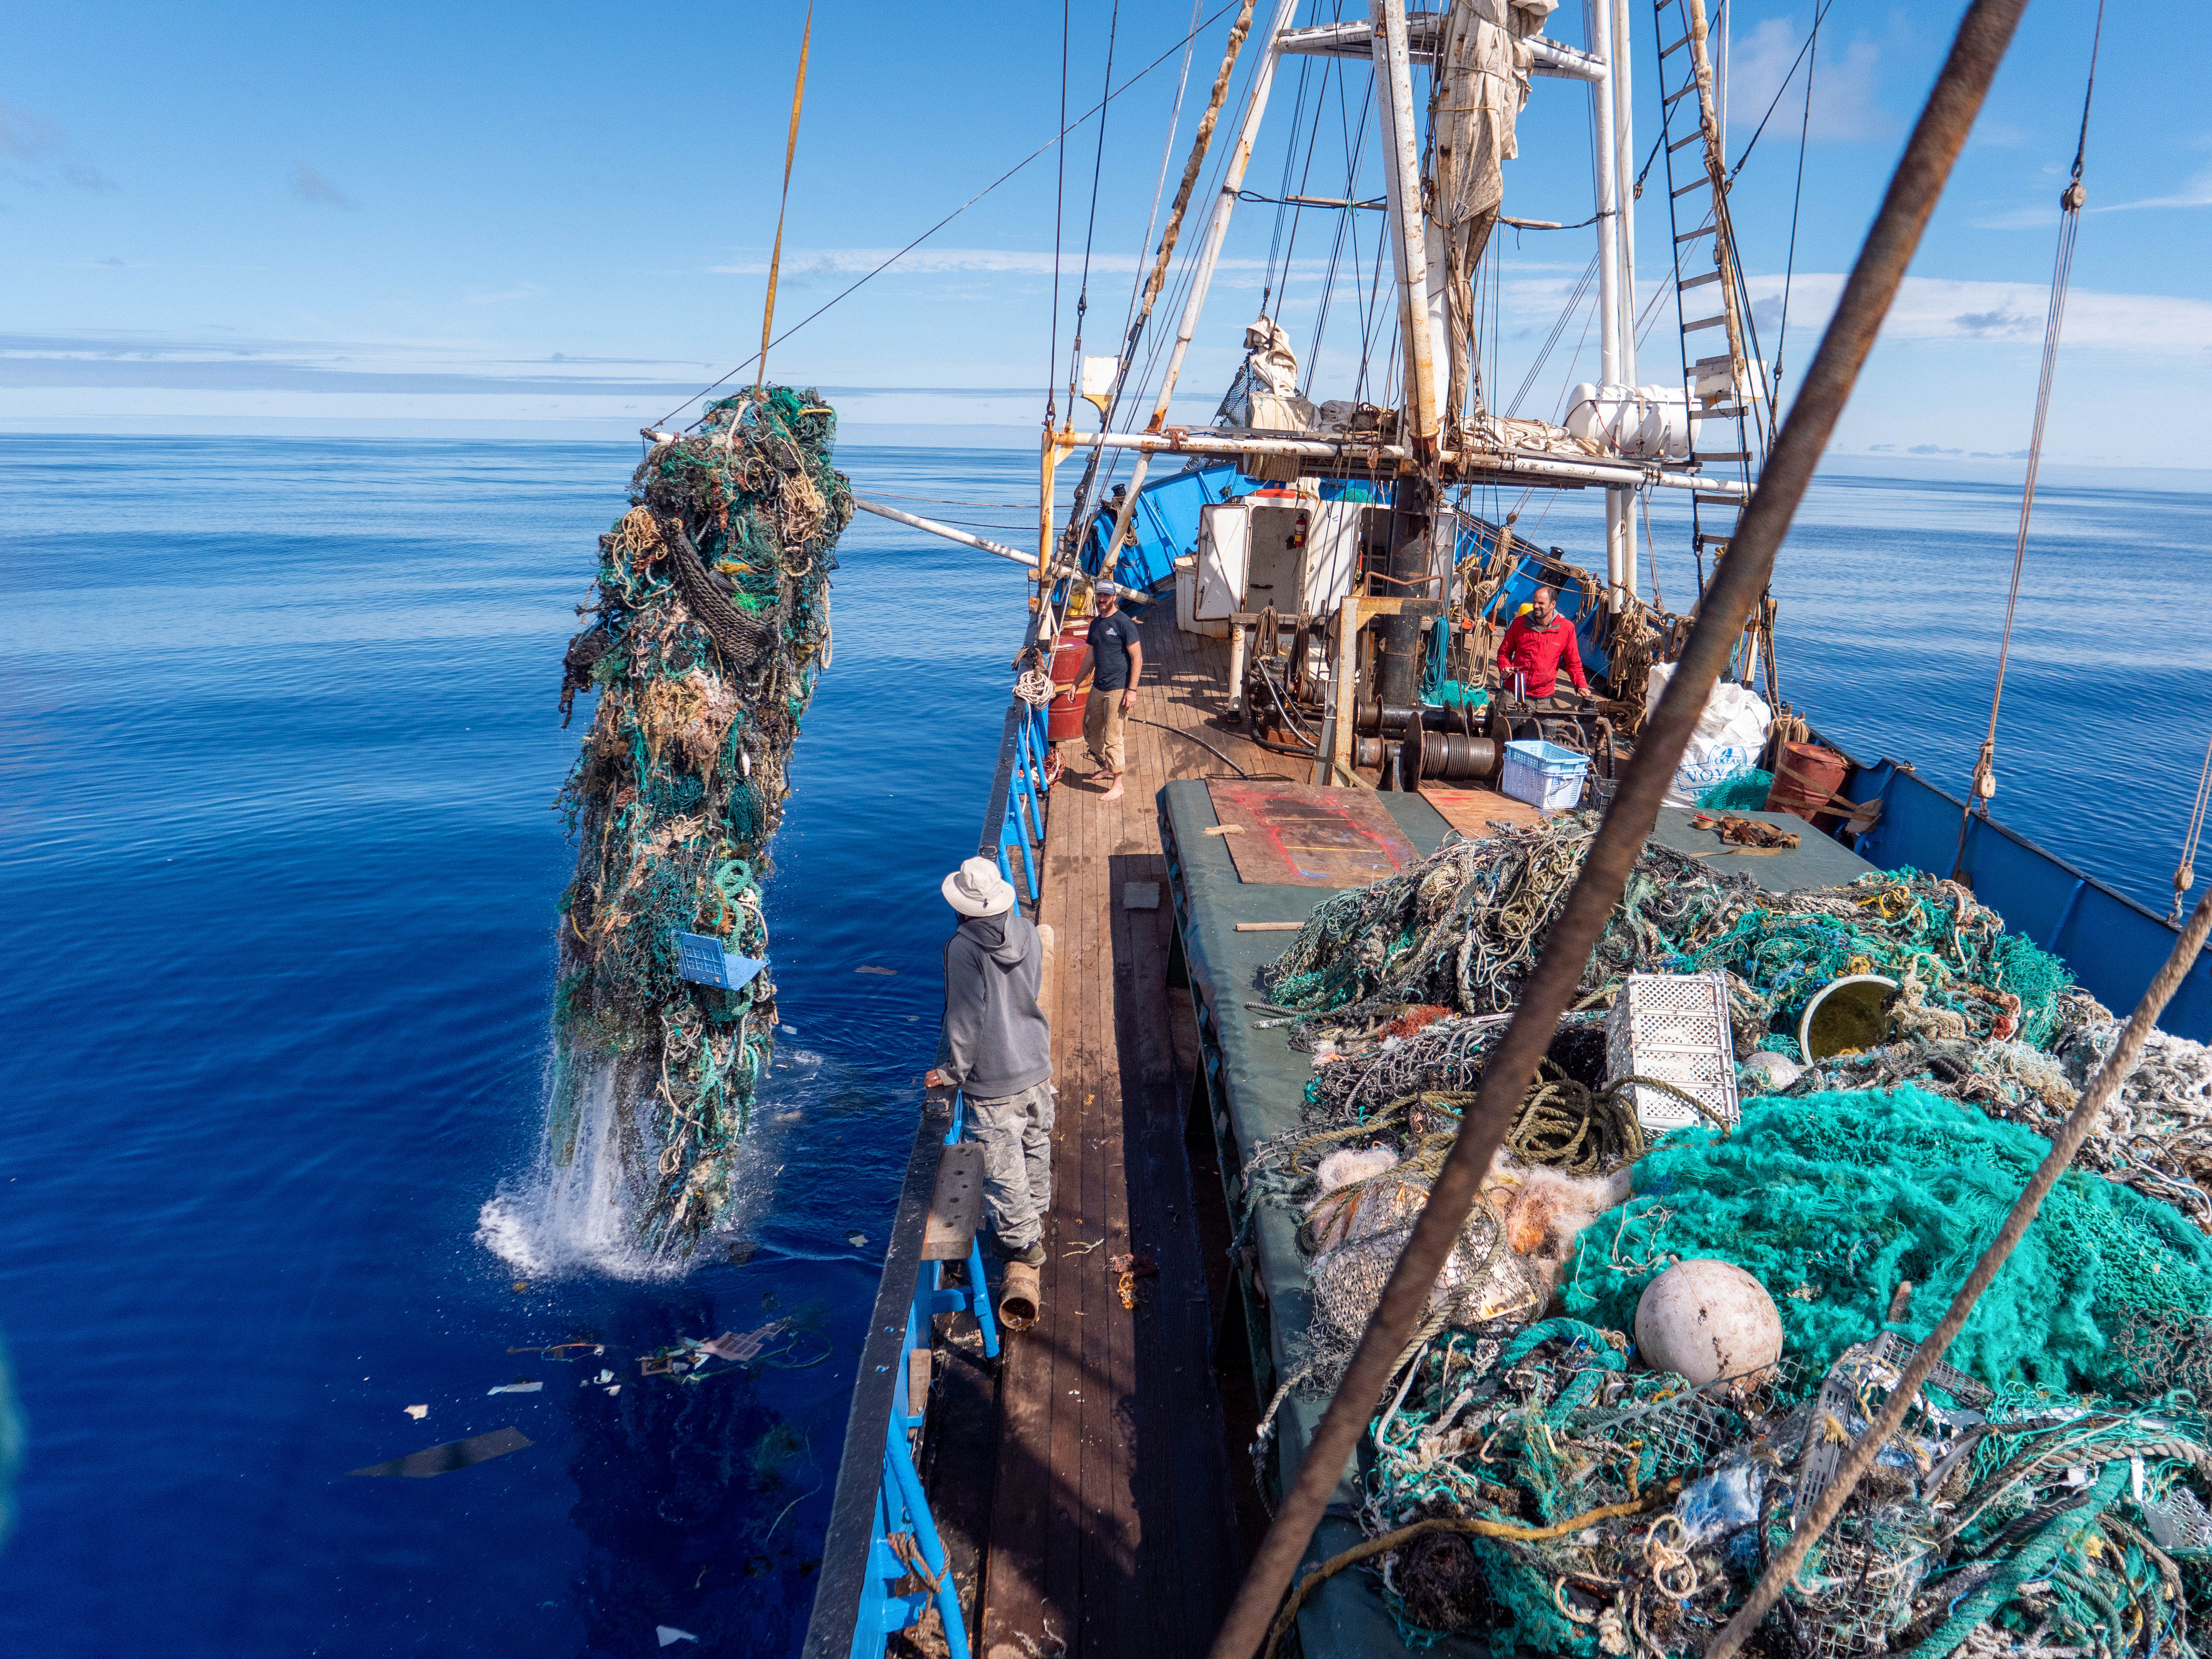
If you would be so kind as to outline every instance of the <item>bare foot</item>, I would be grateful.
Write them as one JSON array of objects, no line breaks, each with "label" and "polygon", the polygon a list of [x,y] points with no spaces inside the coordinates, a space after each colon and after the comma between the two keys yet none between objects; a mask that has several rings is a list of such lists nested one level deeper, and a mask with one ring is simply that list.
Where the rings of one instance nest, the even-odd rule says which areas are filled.
[{"label": "bare foot", "polygon": [[1118,775],[1112,776],[1111,787],[1101,796],[1102,801],[1109,802],[1121,798],[1123,792],[1123,785],[1121,778]]}]

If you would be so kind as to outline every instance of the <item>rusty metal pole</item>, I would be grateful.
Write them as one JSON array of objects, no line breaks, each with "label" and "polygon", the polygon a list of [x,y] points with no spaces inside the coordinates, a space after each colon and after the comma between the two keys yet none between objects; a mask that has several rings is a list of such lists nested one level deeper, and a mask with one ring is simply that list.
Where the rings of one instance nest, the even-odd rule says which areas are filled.
[{"label": "rusty metal pole", "polygon": [[2027,0],[1973,0],[1920,116],[1727,557],[1708,592],[1666,696],[1647,720],[1632,759],[1443,1168],[1354,1357],[1210,1651],[1211,1659],[1252,1659],[1348,1463],[1478,1195],[1480,1181],[1496,1153],[1654,825],[1658,807],[1728,653],[1768,584],[1778,546],[1836,424],[2021,17]]}]

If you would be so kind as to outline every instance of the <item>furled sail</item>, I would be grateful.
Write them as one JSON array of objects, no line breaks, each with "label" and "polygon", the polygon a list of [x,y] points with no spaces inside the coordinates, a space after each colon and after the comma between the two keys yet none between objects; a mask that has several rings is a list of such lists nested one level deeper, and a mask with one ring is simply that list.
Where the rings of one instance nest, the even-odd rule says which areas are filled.
[{"label": "furled sail", "polygon": [[1432,139],[1430,214],[1443,241],[1449,314],[1448,337],[1454,343],[1448,407],[1455,414],[1463,407],[1469,363],[1459,343],[1471,338],[1474,319],[1471,281],[1503,204],[1502,163],[1517,155],[1515,125],[1529,94],[1532,58],[1528,38],[1540,33],[1558,0],[1454,0],[1443,25],[1437,57],[1431,114]]}]

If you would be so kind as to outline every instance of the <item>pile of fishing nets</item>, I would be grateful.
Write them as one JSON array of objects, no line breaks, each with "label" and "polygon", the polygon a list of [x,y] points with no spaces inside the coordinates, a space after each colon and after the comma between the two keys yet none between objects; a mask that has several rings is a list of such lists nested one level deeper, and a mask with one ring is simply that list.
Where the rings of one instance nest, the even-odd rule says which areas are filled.
[{"label": "pile of fishing nets", "polygon": [[[1910,1333],[1933,1328],[2050,1147],[2028,1130],[1909,1087],[1758,1101],[1727,1136],[1702,1127],[1674,1132],[1632,1166],[1633,1199],[1583,1235],[1559,1282],[1566,1310],[1598,1324],[1630,1329],[1642,1291],[1671,1261],[1697,1258],[1732,1261],[1766,1287],[1781,1315],[1786,1352],[1823,1371],[1850,1346],[1875,1337],[1899,1284],[1910,1285]],[[2162,1203],[2078,1168],[2066,1173],[1946,1354],[1948,1361],[1994,1384],[2110,1390],[2136,1381],[2111,1339],[2130,1313],[2180,1317],[2212,1311],[2212,1242]]]},{"label": "pile of fishing nets", "polygon": [[[1704,1386],[1633,1364],[1622,1334],[1561,1318],[1531,1328],[1506,1346],[1454,1333],[1425,1348],[1375,1425],[1361,1482],[1363,1528],[1385,1548],[1365,1560],[1401,1632],[1417,1646],[1459,1632],[1498,1655],[1697,1656],[1711,1644],[1825,1480],[1820,1452],[1865,1431],[1910,1344],[1852,1346],[1825,1376],[1784,1362],[1762,1377]],[[1927,1389],[1756,1634],[1750,1651],[1801,1659],[1848,1659],[1889,1651],[1935,1659],[1953,1656],[2189,1656],[2191,1622],[2212,1610],[2212,1521],[2199,1495],[2212,1462],[2205,1419],[2188,1394],[2137,1400],[1986,1389],[1954,1374],[1951,1391]]]},{"label": "pile of fishing nets", "polygon": [[[1329,1565],[1366,1572],[1414,1645],[1454,1632],[1514,1653],[1695,1657],[1719,1632],[1987,1246],[2118,1032],[2114,1017],[1960,885],[1905,871],[1780,896],[1661,847],[1647,847],[1599,945],[1364,1444],[1358,1471],[1366,1544]],[[2212,1050],[2160,1034],[1976,1310],[1939,1373],[1752,1644],[1775,1659],[2191,1656],[2190,1619],[2212,1614],[2212,1435],[2198,1407],[2212,1372]],[[1328,900],[1263,979],[1273,1018],[1316,1060],[1298,1128],[1256,1148],[1243,1172],[1248,1231],[1261,1204],[1294,1209],[1316,1307],[1262,1431],[1292,1389],[1327,1389],[1341,1375],[1589,848],[1594,822],[1571,817],[1450,846],[1401,876]],[[1608,1067],[1604,1015],[1629,972],[1725,974],[1735,1041],[1744,1098],[1738,1122],[1649,1133]],[[1652,1364],[1632,1338],[1641,1295],[1672,1264],[1696,1259],[1736,1264],[1761,1285],[1780,1316],[1780,1362],[1703,1387]],[[1831,979],[1863,972],[1898,980],[1882,1041],[1801,1067],[1793,1033],[1808,1000]]]},{"label": "pile of fishing nets", "polygon": [[818,674],[830,659],[830,583],[836,541],[854,511],[847,480],[830,467],[836,416],[815,395],[774,386],[716,402],[690,434],[654,445],[631,479],[631,509],[602,538],[592,623],[568,645],[562,695],[564,717],[578,691],[597,690],[599,706],[561,799],[580,850],[576,875],[562,898],[553,1152],[563,1164],[573,1152],[583,1089],[610,1066],[643,1240],[656,1248],[693,1243],[727,1200],[730,1165],[773,1052],[775,988],[766,968],[738,991],[711,988],[678,977],[678,933],[711,934],[740,956],[764,960],[769,939],[759,889],[787,795],[786,764]]},{"label": "pile of fishing nets", "polygon": [[[1808,1000],[1832,980],[1848,974],[1882,974],[1903,982],[1915,1016],[1936,1034],[1976,1038],[2021,1036],[2041,1048],[2051,1044],[2066,975],[2057,960],[2004,926],[1961,884],[1908,871],[1869,874],[1845,886],[1778,894],[1656,842],[1644,849],[1582,980],[1582,1006],[1607,1006],[1627,973],[1727,973],[1737,1048],[1796,1054],[1795,1023]],[[1429,1004],[1476,1015],[1513,1007],[1597,832],[1595,814],[1567,814],[1538,825],[1495,827],[1480,841],[1452,841],[1419,864],[1374,884],[1325,899],[1261,982],[1278,1006],[1343,1022],[1394,1007]]]}]

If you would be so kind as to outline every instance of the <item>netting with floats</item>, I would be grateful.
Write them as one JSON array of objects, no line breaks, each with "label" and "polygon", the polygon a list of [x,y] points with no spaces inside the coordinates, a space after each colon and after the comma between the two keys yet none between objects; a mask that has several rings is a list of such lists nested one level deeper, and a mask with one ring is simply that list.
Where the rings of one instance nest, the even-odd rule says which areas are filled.
[{"label": "netting with floats", "polygon": [[711,934],[737,955],[764,960],[769,950],[760,889],[787,794],[787,763],[819,673],[830,659],[830,580],[836,541],[854,512],[847,480],[830,466],[836,416],[814,393],[771,386],[718,401],[689,434],[654,445],[631,479],[629,511],[601,538],[591,624],[570,642],[564,664],[563,717],[580,691],[597,690],[598,707],[560,800],[580,850],[575,877],[562,896],[553,1153],[562,1162],[574,1151],[582,1081],[594,1066],[611,1064],[641,1243],[688,1249],[727,1203],[731,1166],[774,1049],[775,986],[766,968],[738,990],[717,989],[678,977],[677,933]]}]

